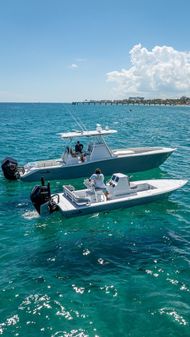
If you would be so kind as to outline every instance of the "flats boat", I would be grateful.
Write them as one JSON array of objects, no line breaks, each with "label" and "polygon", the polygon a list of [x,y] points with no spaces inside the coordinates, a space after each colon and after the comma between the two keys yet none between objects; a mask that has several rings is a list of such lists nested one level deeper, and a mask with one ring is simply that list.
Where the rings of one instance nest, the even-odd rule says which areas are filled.
[{"label": "flats boat", "polygon": [[42,185],[36,185],[31,192],[31,200],[38,213],[42,215],[46,215],[55,211],[56,210],[60,210],[64,217],[69,217],[92,213],[96,212],[107,211],[120,208],[126,208],[130,207],[155,201],[167,196],[174,191],[184,186],[188,180],[161,179],[157,179],[129,182],[129,179],[127,175],[120,173],[116,173],[112,175],[112,178],[106,184],[106,189],[108,193],[108,198],[101,189],[97,190],[93,186],[88,179],[84,181],[86,189],[77,190],[71,185],[63,185],[63,192],[52,195],[50,189],[50,184],[45,185],[44,179],[42,177]]}]

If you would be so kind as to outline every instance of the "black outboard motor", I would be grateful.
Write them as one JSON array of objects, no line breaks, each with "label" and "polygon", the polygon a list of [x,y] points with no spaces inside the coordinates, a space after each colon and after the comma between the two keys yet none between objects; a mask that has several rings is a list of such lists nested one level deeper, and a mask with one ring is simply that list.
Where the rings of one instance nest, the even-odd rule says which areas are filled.
[{"label": "black outboard motor", "polygon": [[50,185],[49,181],[47,185],[45,185],[45,181],[43,177],[41,179],[41,187],[40,185],[36,185],[33,189],[30,196],[32,202],[34,206],[39,214],[41,213],[41,205],[47,203],[47,207],[49,211],[49,213],[51,213],[57,210],[58,210],[57,204],[54,198],[52,197],[57,197],[57,202],[59,202],[59,195],[55,195],[51,196]]},{"label": "black outboard motor", "polygon": [[19,175],[18,166],[18,162],[14,159],[10,157],[6,157],[3,161],[1,166],[5,177],[6,178],[10,180],[14,180],[19,179],[20,173]]},{"label": "black outboard motor", "polygon": [[33,189],[31,193],[30,198],[34,206],[39,214],[40,214],[40,209],[43,204],[48,202],[49,201],[50,203],[51,197],[50,185],[49,181],[47,185],[45,185],[45,181],[44,178],[41,178],[41,187],[40,185],[36,185]]}]

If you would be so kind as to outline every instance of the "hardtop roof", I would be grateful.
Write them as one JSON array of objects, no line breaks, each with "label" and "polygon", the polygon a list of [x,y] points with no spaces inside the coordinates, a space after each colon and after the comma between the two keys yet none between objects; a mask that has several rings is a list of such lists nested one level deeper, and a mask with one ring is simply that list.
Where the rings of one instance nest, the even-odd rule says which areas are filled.
[{"label": "hardtop roof", "polygon": [[88,131],[86,130],[75,130],[70,132],[60,133],[58,134],[64,139],[78,137],[87,137],[100,136],[112,134],[117,133],[117,130],[110,129],[106,129],[98,128],[95,130]]}]

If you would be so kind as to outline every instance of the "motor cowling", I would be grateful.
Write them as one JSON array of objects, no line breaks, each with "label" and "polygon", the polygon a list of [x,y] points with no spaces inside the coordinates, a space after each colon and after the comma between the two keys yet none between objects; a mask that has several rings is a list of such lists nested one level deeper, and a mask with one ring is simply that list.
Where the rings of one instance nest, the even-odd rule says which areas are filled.
[{"label": "motor cowling", "polygon": [[6,178],[10,180],[15,180],[19,178],[18,164],[17,160],[14,159],[10,157],[6,157],[2,162],[1,168],[2,168],[3,173],[5,177]]},{"label": "motor cowling", "polygon": [[41,213],[41,205],[46,204],[44,203],[50,202],[51,198],[50,183],[49,185],[49,181],[47,185],[46,186],[43,178],[41,179],[42,185],[36,185],[33,189],[31,193],[30,198],[34,206],[39,214]]}]

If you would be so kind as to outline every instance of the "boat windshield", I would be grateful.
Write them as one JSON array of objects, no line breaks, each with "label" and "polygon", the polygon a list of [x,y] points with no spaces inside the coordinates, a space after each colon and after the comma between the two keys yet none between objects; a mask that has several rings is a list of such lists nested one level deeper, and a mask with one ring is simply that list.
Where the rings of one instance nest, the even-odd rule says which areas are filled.
[{"label": "boat windshield", "polygon": [[113,175],[112,178],[113,181],[118,182],[119,181],[119,177],[115,175]]}]

